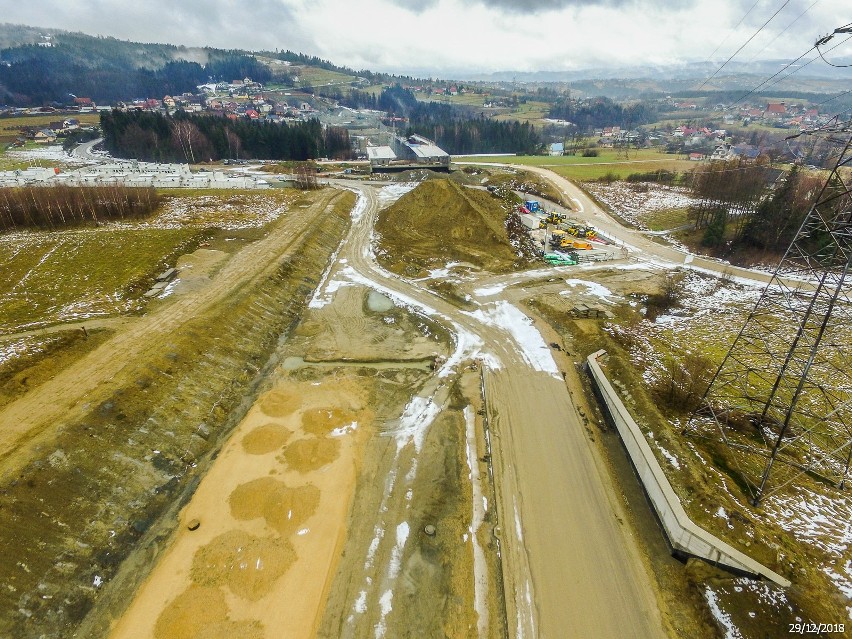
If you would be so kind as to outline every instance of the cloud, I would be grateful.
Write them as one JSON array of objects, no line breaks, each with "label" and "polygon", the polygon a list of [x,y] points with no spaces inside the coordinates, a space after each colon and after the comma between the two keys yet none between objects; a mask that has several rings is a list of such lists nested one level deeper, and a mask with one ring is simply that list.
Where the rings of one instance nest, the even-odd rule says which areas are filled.
[{"label": "cloud", "polygon": [[[42,0],[7,4],[0,20],[40,27],[52,27],[137,41],[256,50],[288,49],[317,56],[358,69],[443,76],[462,71],[528,71],[653,64],[706,59],[718,47],[716,58],[724,59],[735,51],[777,7],[760,3],[738,28],[733,29],[753,4],[753,0],[716,0],[711,8],[698,0],[357,0],[179,0]],[[795,0],[736,58],[746,62],[750,57],[792,59],[810,47],[818,35],[832,31],[843,22],[836,17],[847,12],[849,0],[822,0],[780,37],[778,32],[812,4],[813,0]]]}]

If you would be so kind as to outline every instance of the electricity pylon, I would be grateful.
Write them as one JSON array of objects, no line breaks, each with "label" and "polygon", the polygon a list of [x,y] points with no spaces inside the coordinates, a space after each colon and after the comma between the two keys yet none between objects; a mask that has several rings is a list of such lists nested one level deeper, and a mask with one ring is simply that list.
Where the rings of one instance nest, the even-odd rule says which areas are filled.
[{"label": "electricity pylon", "polygon": [[852,170],[852,140],[849,122],[841,123],[837,117],[830,124],[811,133],[827,136],[826,141],[839,151],[835,164],[795,237],[712,380],[699,409],[690,418],[683,434],[702,436],[718,442],[727,451],[730,470],[755,507],[764,498],[801,478],[804,473],[843,488],[849,474],[852,457],[852,248],[852,201],[849,187]]}]

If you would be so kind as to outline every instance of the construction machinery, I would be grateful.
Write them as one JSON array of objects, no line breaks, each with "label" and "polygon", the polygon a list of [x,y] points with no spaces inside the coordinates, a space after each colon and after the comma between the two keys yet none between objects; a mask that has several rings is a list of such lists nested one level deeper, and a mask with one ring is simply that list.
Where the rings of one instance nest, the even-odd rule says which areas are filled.
[{"label": "construction machinery", "polygon": [[553,231],[550,238],[551,246],[555,248],[563,248],[588,250],[593,248],[591,243],[585,240],[574,237],[568,234],[568,232],[560,229]]},{"label": "construction machinery", "polygon": [[556,225],[561,224],[565,222],[567,215],[551,211],[547,215],[543,221],[545,225],[550,224]]},{"label": "construction machinery", "polygon": [[597,233],[595,229],[589,226],[571,225],[566,229],[569,234],[576,237],[583,238],[591,240],[597,237]]}]

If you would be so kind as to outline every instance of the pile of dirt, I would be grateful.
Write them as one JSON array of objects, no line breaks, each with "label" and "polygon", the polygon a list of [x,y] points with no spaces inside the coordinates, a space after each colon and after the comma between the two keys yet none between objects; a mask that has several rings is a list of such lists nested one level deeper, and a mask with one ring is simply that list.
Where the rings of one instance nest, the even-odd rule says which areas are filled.
[{"label": "pile of dirt", "polygon": [[528,256],[512,244],[506,228],[508,209],[502,201],[481,190],[463,187],[449,180],[431,180],[423,183],[379,214],[376,230],[379,237],[378,248],[379,261],[391,271],[410,276],[420,275],[426,270],[443,266],[452,261],[469,263],[492,272],[506,272],[527,264]]},{"label": "pile of dirt", "polygon": [[347,409],[335,408],[319,408],[306,411],[302,414],[302,429],[307,433],[319,436],[324,436],[329,434],[335,429],[340,428],[357,420],[357,414],[353,411]]},{"label": "pile of dirt", "polygon": [[298,396],[281,391],[274,390],[266,393],[261,399],[260,407],[263,412],[270,417],[283,417],[293,412],[299,408],[301,402]]}]

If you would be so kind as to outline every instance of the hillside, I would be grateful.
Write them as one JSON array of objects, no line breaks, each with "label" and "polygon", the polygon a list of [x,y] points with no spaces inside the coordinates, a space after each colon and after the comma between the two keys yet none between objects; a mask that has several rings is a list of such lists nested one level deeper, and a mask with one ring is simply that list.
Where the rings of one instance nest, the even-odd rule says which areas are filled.
[{"label": "hillside", "polygon": [[526,251],[514,247],[512,243],[520,245],[518,240],[511,241],[506,225],[507,210],[502,202],[484,191],[466,188],[447,179],[426,181],[380,213],[376,226],[379,261],[391,271],[411,276],[420,275],[423,271],[444,267],[450,262],[463,262],[493,272],[502,272],[524,265],[530,257]]},{"label": "hillside", "polygon": [[67,102],[70,96],[83,96],[105,103],[142,97],[158,97],[195,90],[195,86],[210,80],[230,80],[247,76],[264,83],[272,77],[268,67],[245,52],[206,48],[191,48],[166,44],[140,43],[54,30],[40,30],[14,25],[0,25],[0,42],[8,45],[0,50],[0,103],[24,106]]}]

